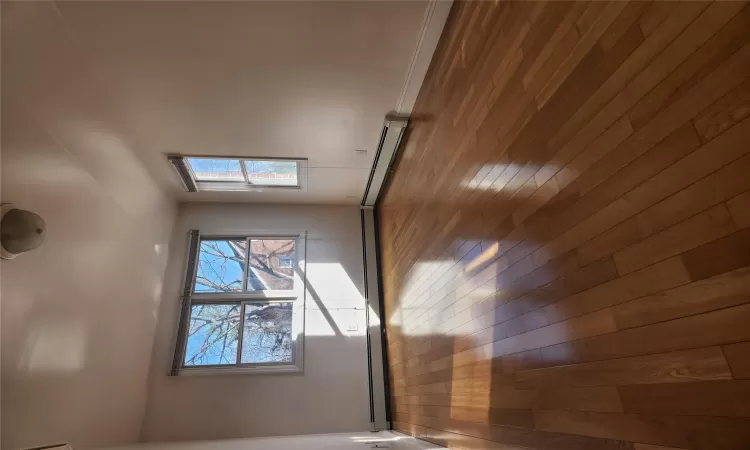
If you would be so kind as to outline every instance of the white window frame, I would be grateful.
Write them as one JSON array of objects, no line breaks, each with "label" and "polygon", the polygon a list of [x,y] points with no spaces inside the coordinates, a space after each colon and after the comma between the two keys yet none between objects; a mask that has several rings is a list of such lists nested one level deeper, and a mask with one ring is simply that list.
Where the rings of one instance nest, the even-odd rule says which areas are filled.
[{"label": "white window frame", "polygon": [[[304,372],[304,326],[306,287],[306,231],[284,233],[261,231],[201,234],[196,230],[191,230],[191,240],[189,248],[180,319],[177,333],[172,375],[182,376],[238,373],[243,374],[291,373]],[[197,275],[200,243],[205,240],[247,240],[246,258],[249,259],[250,250],[249,241],[256,239],[295,239],[295,249],[293,263],[293,290],[246,291],[247,274],[243,274],[243,292],[207,293],[193,292]],[[184,361],[187,342],[187,330],[189,325],[192,306],[202,304],[235,304],[240,306],[241,319],[237,347],[237,359],[235,364],[188,366],[184,365]],[[292,361],[277,363],[240,363],[244,326],[244,315],[246,304],[292,303]],[[251,267],[246,263],[247,271]]]},{"label": "white window frame", "polygon": [[[188,192],[216,191],[261,191],[269,189],[277,190],[306,190],[307,158],[253,157],[224,156],[210,155],[187,155],[171,154],[168,158],[176,170],[184,186]],[[266,184],[250,182],[246,169],[245,161],[272,161],[295,162],[297,171],[297,184],[293,185]],[[240,181],[230,180],[198,180],[188,160],[189,158],[202,159],[227,160],[238,161],[243,175],[244,180]]]}]

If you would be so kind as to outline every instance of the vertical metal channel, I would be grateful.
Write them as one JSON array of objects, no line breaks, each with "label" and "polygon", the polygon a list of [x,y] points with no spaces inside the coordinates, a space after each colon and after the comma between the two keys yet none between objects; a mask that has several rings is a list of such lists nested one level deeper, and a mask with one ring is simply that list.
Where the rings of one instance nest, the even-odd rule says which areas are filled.
[{"label": "vertical metal channel", "polygon": [[192,288],[196,273],[198,252],[200,237],[198,230],[190,230],[189,237],[188,260],[185,275],[185,279],[182,296],[181,295],[180,316],[177,333],[177,337],[171,373],[172,376],[177,376],[181,367],[185,349],[185,336],[189,319]]},{"label": "vertical metal channel", "polygon": [[360,213],[363,262],[363,278],[364,290],[366,329],[365,327],[368,383],[370,421],[370,431],[377,431],[375,423],[375,414],[374,393],[372,367],[372,350],[370,334],[369,299],[368,272],[367,268],[366,233],[366,225],[365,210],[361,208]]},{"label": "vertical metal channel", "polygon": [[[371,171],[362,200],[360,214],[362,233],[364,279],[364,291],[366,303],[366,323],[367,331],[366,338],[368,365],[368,379],[370,404],[371,430],[391,428],[391,406],[386,338],[384,300],[382,294],[382,278],[380,272],[381,265],[376,213],[375,209],[403,138],[408,122],[408,118],[389,115],[386,118]],[[370,337],[371,307],[380,317],[377,333],[379,337]],[[372,355],[379,350],[380,356],[375,362]],[[374,378],[374,372],[378,372],[378,380]],[[382,392],[383,398],[379,398]]]},{"label": "vertical metal channel", "polygon": [[[368,344],[370,348],[369,355],[370,359],[369,368],[372,374],[372,382],[375,417],[375,425],[377,429],[389,429],[389,410],[387,363],[385,358],[384,335],[384,313],[379,268],[377,261],[377,244],[375,240],[376,225],[374,211],[369,208],[362,208],[361,213],[363,223],[366,261],[365,266],[368,281],[367,286],[368,328]],[[373,312],[380,319],[376,325],[372,323]]]},{"label": "vertical metal channel", "polygon": [[363,195],[360,206],[360,217],[363,265],[364,303],[366,324],[365,325],[366,345],[367,367],[368,383],[370,426],[370,431],[377,431],[375,420],[375,408],[373,378],[372,355],[372,346],[370,334],[370,320],[369,307],[370,303],[369,296],[367,243],[365,207],[373,182],[385,139],[388,131],[388,127],[386,122],[381,133],[372,167]]},{"label": "vertical metal channel", "polygon": [[380,326],[381,354],[384,383],[386,429],[390,430],[392,422],[392,413],[390,387],[390,379],[388,359],[388,353],[387,338],[385,322],[385,308],[383,292],[383,281],[380,272],[382,265],[380,245],[380,240],[379,221],[377,207],[373,211],[374,232],[373,230],[375,246],[375,257],[378,274],[377,279],[377,288],[379,295],[378,302],[381,319]]}]

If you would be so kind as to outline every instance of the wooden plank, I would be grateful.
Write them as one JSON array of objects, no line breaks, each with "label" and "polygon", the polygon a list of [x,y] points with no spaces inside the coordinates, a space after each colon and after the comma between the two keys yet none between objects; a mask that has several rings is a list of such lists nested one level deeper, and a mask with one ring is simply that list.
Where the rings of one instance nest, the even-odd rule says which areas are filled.
[{"label": "wooden plank", "polygon": [[[549,365],[569,364],[673,351],[726,344],[750,340],[750,327],[745,326],[750,318],[750,304],[746,304],[702,314],[640,327],[552,346],[541,349],[544,362]],[[713,330],[707,334],[705,330]]]},{"label": "wooden plank", "polygon": [[613,307],[613,313],[618,329],[626,329],[655,323],[738,305],[750,302],[750,268],[742,268],[734,271],[721,274],[656,294],[638,299]]},{"label": "wooden plank", "polygon": [[634,384],[676,383],[700,380],[714,380],[731,379],[731,373],[720,347],[710,347],[701,349],[626,358],[517,372],[515,376],[519,387],[529,389],[556,386],[616,386]]},{"label": "wooden plank", "polygon": [[460,434],[414,424],[407,422],[411,421],[409,415],[402,415],[398,418],[407,421],[394,421],[394,429],[398,431],[417,438],[443,447],[473,450],[486,449],[509,450],[524,450],[520,447],[498,444],[494,442],[476,438]]},{"label": "wooden plank", "polygon": [[562,342],[610,332],[616,329],[610,310],[602,310],[557,323],[514,336],[499,340],[478,348],[455,354],[452,360],[457,364],[461,364],[465,361],[471,361],[475,359],[491,358],[556,344]]},{"label": "wooden plank", "polygon": [[615,46],[617,42],[639,18],[649,4],[647,1],[631,1],[627,6],[599,40],[599,45],[606,51],[611,49]]},{"label": "wooden plank", "polygon": [[[449,327],[445,329],[457,334],[461,334],[465,337],[451,343],[456,351],[461,351],[491,342],[505,336],[512,335],[505,325],[497,326],[523,314],[528,313],[562,297],[572,295],[615,278],[616,274],[616,269],[612,260],[605,259],[594,263],[565,275],[567,269],[562,270],[561,278],[550,283],[510,302],[500,301],[501,306],[488,312],[481,312],[479,316],[457,328]],[[569,261],[557,260],[544,269],[561,268],[568,267]],[[471,345],[465,345],[465,340],[470,341]]]},{"label": "wooden plank", "polygon": [[[750,57],[750,45],[745,45],[741,50],[737,52],[723,64],[694,86],[677,100],[659,113],[645,126],[632,135],[629,139],[616,154],[620,160],[609,162],[615,169],[613,173],[633,160],[649,149],[653,142],[658,142],[715,101],[744,80],[744,76],[738,74],[747,72],[745,66],[750,63],[746,58]],[[640,92],[643,87],[651,85],[645,80],[636,79],[624,90],[596,117],[586,125],[586,129],[599,127],[601,122],[610,123],[609,118],[610,110],[626,105],[630,105],[629,98],[633,98],[631,90]],[[602,173],[600,179],[590,183],[589,191],[595,187],[607,177],[606,173]],[[742,132],[747,130],[744,126],[736,131]],[[727,83],[721,87],[715,83]]]},{"label": "wooden plank", "polygon": [[650,236],[637,243],[615,253],[614,258],[619,273],[623,275],[712,241],[730,234],[736,230],[728,210],[725,204],[720,204],[678,224]]},{"label": "wooden plank", "polygon": [[561,165],[567,162],[556,174],[552,180],[556,180],[560,190],[572,183],[577,179],[579,174],[583,173],[604,157],[611,151],[616,148],[633,133],[633,129],[627,116],[624,116],[587,147],[576,155],[569,163],[566,159],[568,155],[557,154],[551,163]]},{"label": "wooden plank", "polygon": [[750,265],[750,229],[744,229],[728,236],[703,245],[687,252],[682,255],[682,260],[692,280],[699,280]]},{"label": "wooden plank", "polygon": [[647,444],[635,443],[634,446],[635,444],[634,450],[687,450],[674,447],[669,447]]},{"label": "wooden plank", "polygon": [[580,17],[576,20],[575,24],[582,35],[587,32],[595,22],[595,21],[603,11],[608,2],[592,2],[587,5],[586,9]]},{"label": "wooden plank", "polygon": [[468,378],[447,379],[447,381],[442,381],[424,384],[407,386],[405,390],[406,395],[433,394],[445,394],[455,392],[487,392],[494,388],[509,387],[513,386],[512,379],[509,375],[503,374],[491,373],[488,371],[481,377],[479,373],[476,377]]},{"label": "wooden plank", "polygon": [[599,235],[581,246],[578,250],[580,260],[584,263],[606,256],[654,233],[658,232],[716,204],[730,199],[737,194],[750,188],[750,179],[744,175],[750,168],[750,154],[732,162],[719,170],[674,194]]},{"label": "wooden plank", "polygon": [[[672,12],[664,23],[658,30],[647,37],[643,44],[634,52],[627,59],[609,79],[604,82],[590,99],[573,113],[568,121],[548,142],[551,148],[571,147],[570,152],[577,153],[577,149],[584,148],[620,117],[642,97],[646,94],[674,69],[675,58],[656,58],[675,37],[686,26],[706,7],[706,3],[698,2],[683,3],[680,8]],[[673,45],[677,52],[689,51],[693,43],[688,41],[678,45]],[[650,134],[652,130],[646,130],[641,135]],[[668,134],[673,130],[663,129]],[[709,30],[700,30],[703,34]]]},{"label": "wooden plank", "polygon": [[491,392],[489,402],[493,408],[530,409],[534,408],[538,400],[538,392],[531,390],[521,390],[513,388],[501,388]]},{"label": "wooden plank", "polygon": [[487,449],[738,449],[750,446],[745,383],[750,381],[750,212],[750,99],[750,6],[745,2],[456,2],[414,109],[413,120],[378,210],[391,391],[395,427],[454,448]]},{"label": "wooden plank", "polygon": [[539,109],[543,107],[589,51],[612,23],[620,12],[623,10],[626,4],[622,2],[612,2],[605,7],[601,14],[582,34],[580,41],[553,75],[550,80],[535,98]]},{"label": "wooden plank", "polygon": [[538,429],[553,432],[578,434],[613,439],[627,439],[667,446],[674,446],[695,449],[737,450],[743,448],[750,439],[750,420],[746,418],[730,418],[706,416],[688,416],[628,414],[538,410],[534,412],[534,419]]},{"label": "wooden plank", "polygon": [[443,406],[418,406],[412,409],[412,413],[418,414],[421,416],[441,418],[446,418],[463,421],[483,423],[524,428],[533,428],[533,416],[531,410],[517,409],[484,408],[472,407]]},{"label": "wooden plank", "polygon": [[[594,448],[598,450],[623,449],[633,449],[632,444],[621,441],[568,434],[480,424],[443,418],[434,418],[410,415],[410,420],[418,425],[431,428],[445,430],[449,432],[478,438],[496,442],[506,445],[512,445],[543,450],[576,450],[584,448]],[[500,446],[491,448],[504,448]]]},{"label": "wooden plank", "polygon": [[[569,51],[579,38],[579,33],[575,26],[575,22],[587,6],[584,2],[576,4],[560,22],[557,26],[553,34],[527,70],[523,77],[523,87],[528,89],[532,81],[542,69],[545,66],[549,64],[550,59],[554,57],[554,53],[558,51],[562,52]],[[603,6],[603,2],[596,5],[587,5],[590,6]],[[552,70],[557,69],[555,66]]]},{"label": "wooden plank", "polygon": [[487,360],[479,362],[475,364],[470,364],[454,367],[448,369],[419,372],[404,374],[397,378],[405,381],[406,385],[414,385],[427,384],[439,382],[451,382],[455,383],[458,380],[471,378],[486,379],[490,379],[492,372],[492,361]]},{"label": "wooden plank", "polygon": [[543,363],[542,353],[540,349],[534,349],[508,355],[498,358],[493,359],[493,361],[499,361],[499,364],[505,374],[512,374],[518,371],[538,367]]},{"label": "wooden plank", "polygon": [[750,191],[748,191],[731,199],[727,203],[727,205],[734,221],[738,229],[746,228],[750,227]]},{"label": "wooden plank", "polygon": [[520,278],[501,290],[495,293],[494,297],[496,307],[508,303],[538,289],[556,282],[567,276],[573,277],[580,272],[580,266],[578,262],[578,255],[574,252],[570,252],[550,261],[546,264],[540,267],[535,268],[532,272]]},{"label": "wooden plank", "polygon": [[[531,410],[514,410],[495,408],[490,408],[489,413],[485,416],[488,423],[494,425],[508,426],[522,428],[533,428],[533,415]],[[454,411],[452,418],[458,418]]]},{"label": "wooden plank", "polygon": [[672,11],[668,4],[661,2],[652,2],[639,19],[639,24],[645,35],[647,36],[653,33]]},{"label": "wooden plank", "polygon": [[731,91],[724,97],[716,102],[693,120],[696,129],[703,141],[708,141],[730,128],[737,123],[750,115],[750,79]]},{"label": "wooden plank", "polygon": [[734,379],[750,379],[750,342],[742,342],[723,346],[722,347],[727,359]]},{"label": "wooden plank", "polygon": [[678,98],[684,92],[689,89],[713,70],[719,64],[727,59],[745,43],[746,39],[744,35],[745,31],[750,24],[750,9],[745,8],[726,25],[717,32],[703,45],[689,57],[662,82],[640,100],[628,113],[635,128],[639,129],[650,121],[658,112]]},{"label": "wooden plank", "polygon": [[570,388],[544,389],[540,391],[537,400],[536,409],[559,409],[581,411],[618,412],[623,411],[618,391],[615,387],[585,387],[581,388]]},{"label": "wooden plank", "polygon": [[624,409],[628,413],[694,415],[738,417],[750,417],[750,402],[737,402],[738,398],[750,399],[750,381],[722,381],[622,386],[618,387]]},{"label": "wooden plank", "polygon": [[690,282],[690,277],[680,258],[675,257],[646,268],[639,270],[552,304],[545,306],[545,312],[550,322],[555,322],[573,317],[603,308],[623,303],[644,296],[660,292]]},{"label": "wooden plank", "polygon": [[[580,222],[666,168],[700,146],[700,141],[695,130],[691,124],[684,124],[651,149],[611,176],[601,183],[596,190],[590,191],[583,196],[579,193],[588,189],[587,185],[600,177],[589,174],[603,171],[608,172],[612,169],[605,159],[597,163],[588,171],[582,174],[558,196],[550,202],[535,215],[529,226],[535,229],[552,229],[551,223],[563,228],[569,228]],[[600,258],[609,253],[601,253],[601,257],[587,258],[586,263]],[[553,231],[545,234],[554,234]]]},{"label": "wooden plank", "polygon": [[507,335],[512,336],[546,326],[550,324],[543,308],[540,308],[504,322],[504,327]]},{"label": "wooden plank", "polygon": [[637,215],[636,218],[649,226],[652,230],[661,230],[709,207],[730,199],[750,187],[750,182],[743,175],[750,167],[750,155],[745,155],[706,177],[702,179]]}]

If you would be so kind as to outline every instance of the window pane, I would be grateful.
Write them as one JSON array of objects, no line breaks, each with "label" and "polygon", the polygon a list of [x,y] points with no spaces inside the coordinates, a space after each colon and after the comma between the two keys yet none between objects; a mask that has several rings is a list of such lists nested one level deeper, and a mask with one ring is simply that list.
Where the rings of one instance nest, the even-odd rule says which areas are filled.
[{"label": "window pane", "polygon": [[243,333],[241,363],[276,363],[292,361],[292,323],[293,303],[249,304],[245,304],[245,319]]},{"label": "window pane", "polygon": [[246,170],[250,184],[262,185],[285,186],[298,186],[297,171],[297,161],[276,161],[270,160],[266,161],[260,160],[244,160]]},{"label": "window pane", "polygon": [[220,304],[218,305],[192,305],[184,362],[185,366],[217,365],[222,364],[235,364],[238,350],[238,337],[240,318],[240,304],[229,305]]},{"label": "window pane", "polygon": [[225,159],[191,158],[187,158],[195,177],[196,181],[240,181],[244,182],[244,177],[242,173],[239,160]]},{"label": "window pane", "polygon": [[295,249],[295,239],[251,239],[250,244],[250,252],[247,291],[277,290],[293,290],[294,264],[284,263],[284,257],[294,261]]},{"label": "window pane", "polygon": [[243,275],[245,268],[246,240],[202,240],[200,244],[198,266],[194,289],[195,293],[228,292],[241,292],[243,287]]}]

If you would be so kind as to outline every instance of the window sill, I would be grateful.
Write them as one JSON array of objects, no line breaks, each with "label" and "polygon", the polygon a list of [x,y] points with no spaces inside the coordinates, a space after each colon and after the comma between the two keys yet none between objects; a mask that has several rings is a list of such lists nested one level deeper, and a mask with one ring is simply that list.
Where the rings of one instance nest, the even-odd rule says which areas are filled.
[{"label": "window sill", "polygon": [[303,373],[303,368],[296,365],[277,365],[274,366],[240,367],[219,367],[197,368],[183,368],[178,371],[177,376],[195,376],[218,375],[235,375],[272,374],[295,373]]}]

